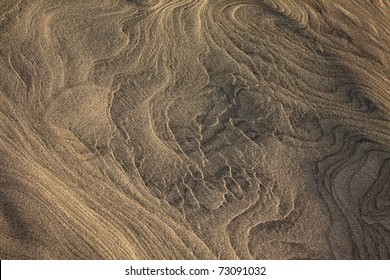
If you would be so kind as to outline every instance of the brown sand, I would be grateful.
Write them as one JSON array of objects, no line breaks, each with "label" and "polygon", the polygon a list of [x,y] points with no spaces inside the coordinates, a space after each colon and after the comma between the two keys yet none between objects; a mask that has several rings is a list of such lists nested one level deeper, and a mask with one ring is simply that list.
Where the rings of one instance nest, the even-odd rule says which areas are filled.
[{"label": "brown sand", "polygon": [[0,0],[0,257],[4,259],[332,259],[390,259],[390,1],[268,0],[112,0],[100,1],[20,0]]}]

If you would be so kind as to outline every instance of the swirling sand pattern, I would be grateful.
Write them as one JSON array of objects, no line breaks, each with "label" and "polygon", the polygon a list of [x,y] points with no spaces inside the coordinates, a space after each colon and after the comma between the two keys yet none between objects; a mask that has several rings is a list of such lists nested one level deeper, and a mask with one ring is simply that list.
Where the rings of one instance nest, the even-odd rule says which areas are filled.
[{"label": "swirling sand pattern", "polygon": [[70,1],[50,0],[16,1],[0,0],[0,258],[5,259],[390,259],[390,1],[384,0],[361,1],[295,0],[142,0]]}]

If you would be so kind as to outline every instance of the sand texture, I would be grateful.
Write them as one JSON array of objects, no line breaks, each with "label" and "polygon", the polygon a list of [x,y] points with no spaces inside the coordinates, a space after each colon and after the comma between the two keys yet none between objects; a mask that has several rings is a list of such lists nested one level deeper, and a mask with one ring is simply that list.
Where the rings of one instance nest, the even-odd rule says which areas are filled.
[{"label": "sand texture", "polygon": [[390,0],[132,0],[0,0],[0,258],[5,259],[390,259]]}]

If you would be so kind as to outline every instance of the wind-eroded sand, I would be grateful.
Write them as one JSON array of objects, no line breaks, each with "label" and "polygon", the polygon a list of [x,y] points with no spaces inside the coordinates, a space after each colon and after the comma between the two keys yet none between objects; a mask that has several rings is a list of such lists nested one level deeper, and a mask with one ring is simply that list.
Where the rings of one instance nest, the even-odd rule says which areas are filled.
[{"label": "wind-eroded sand", "polygon": [[268,0],[112,0],[100,1],[20,0],[0,0],[0,258],[5,259],[322,259],[390,259],[390,1]]}]

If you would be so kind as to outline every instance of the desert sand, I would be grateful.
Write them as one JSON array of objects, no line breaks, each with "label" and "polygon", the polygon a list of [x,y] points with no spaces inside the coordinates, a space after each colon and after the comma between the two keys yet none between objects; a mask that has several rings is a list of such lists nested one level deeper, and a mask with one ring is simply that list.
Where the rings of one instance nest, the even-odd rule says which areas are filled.
[{"label": "desert sand", "polygon": [[0,259],[390,259],[390,1],[282,0],[110,0],[101,1],[20,0],[0,0]]}]

